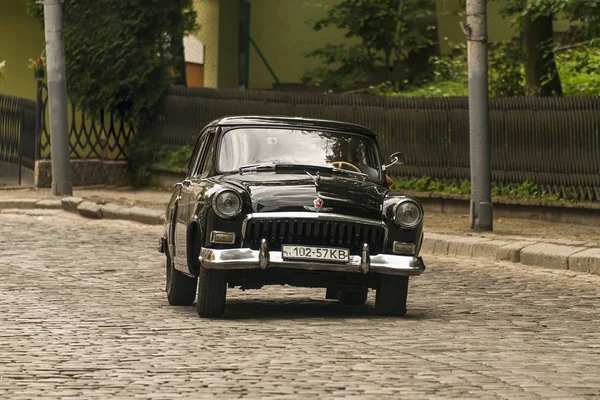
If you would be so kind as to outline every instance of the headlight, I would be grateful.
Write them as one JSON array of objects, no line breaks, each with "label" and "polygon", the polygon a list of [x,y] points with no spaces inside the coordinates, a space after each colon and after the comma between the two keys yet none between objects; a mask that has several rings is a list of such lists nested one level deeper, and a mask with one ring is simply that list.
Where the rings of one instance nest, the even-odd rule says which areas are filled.
[{"label": "headlight", "polygon": [[239,195],[235,192],[229,189],[225,189],[218,193],[213,199],[213,208],[215,212],[219,217],[227,219],[228,218],[232,218],[236,216],[241,212],[242,206],[242,201]]},{"label": "headlight", "polygon": [[417,226],[422,220],[423,214],[421,207],[415,202],[411,200],[402,200],[394,205],[393,212],[393,216],[396,223],[401,227],[407,229],[413,228]]}]

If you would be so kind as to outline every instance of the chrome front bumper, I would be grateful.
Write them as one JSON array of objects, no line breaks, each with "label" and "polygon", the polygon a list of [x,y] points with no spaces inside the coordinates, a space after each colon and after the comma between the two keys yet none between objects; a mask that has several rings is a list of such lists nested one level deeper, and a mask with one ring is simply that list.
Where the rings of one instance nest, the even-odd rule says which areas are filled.
[{"label": "chrome front bumper", "polygon": [[253,250],[249,248],[228,249],[222,250],[207,248],[202,248],[199,259],[203,266],[207,269],[252,269],[283,268],[320,271],[328,271],[358,273],[366,274],[370,272],[383,274],[409,276],[417,276],[422,274],[426,268],[420,257],[385,254],[370,255],[368,245],[363,245],[362,256],[351,255],[347,263],[325,262],[316,260],[310,261],[284,260],[281,251],[268,251],[266,243],[262,243],[261,250]]}]

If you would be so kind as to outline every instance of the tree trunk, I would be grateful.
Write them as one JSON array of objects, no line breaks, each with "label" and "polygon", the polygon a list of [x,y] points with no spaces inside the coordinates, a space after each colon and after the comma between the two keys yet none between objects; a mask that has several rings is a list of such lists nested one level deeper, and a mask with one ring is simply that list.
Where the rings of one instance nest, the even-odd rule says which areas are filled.
[{"label": "tree trunk", "polygon": [[[440,51],[438,33],[438,20],[436,0],[432,0],[429,5],[428,10],[430,14],[415,23],[415,28],[420,29],[422,33],[428,37],[431,40],[432,44],[415,51],[409,53],[407,63],[409,70],[409,81],[415,81],[420,77],[429,73],[432,72],[432,67],[429,62],[430,57],[439,55]],[[434,27],[434,29],[429,29],[430,27]]]},{"label": "tree trunk", "polygon": [[531,96],[543,96],[562,95],[562,88],[555,60],[553,46],[553,16],[539,16],[534,19],[529,15],[523,16],[523,42],[525,57],[526,57],[525,64],[526,86],[527,94]]}]

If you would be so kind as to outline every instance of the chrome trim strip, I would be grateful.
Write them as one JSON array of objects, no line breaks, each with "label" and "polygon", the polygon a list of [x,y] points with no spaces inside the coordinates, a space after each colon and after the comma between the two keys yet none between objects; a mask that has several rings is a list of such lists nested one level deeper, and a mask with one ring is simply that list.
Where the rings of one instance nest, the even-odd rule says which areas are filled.
[{"label": "chrome trim strip", "polygon": [[246,230],[248,221],[252,219],[261,219],[265,220],[282,219],[310,219],[328,221],[336,221],[369,225],[376,227],[384,227],[384,239],[383,248],[387,246],[388,230],[387,224],[383,221],[376,220],[358,217],[353,217],[341,214],[320,213],[306,212],[258,212],[256,213],[247,214],[242,224],[241,234],[242,240],[246,240]]},{"label": "chrome trim strip", "polygon": [[208,269],[222,269],[220,270],[282,268],[317,271],[333,271],[363,274],[368,262],[368,272],[393,275],[410,276],[417,276],[422,274],[426,268],[421,257],[405,256],[382,254],[367,256],[363,263],[364,251],[361,256],[351,255],[347,263],[333,263],[313,261],[287,261],[283,259],[280,251],[253,250],[249,248],[228,249],[222,250],[207,248],[202,248],[199,259],[203,266]]}]

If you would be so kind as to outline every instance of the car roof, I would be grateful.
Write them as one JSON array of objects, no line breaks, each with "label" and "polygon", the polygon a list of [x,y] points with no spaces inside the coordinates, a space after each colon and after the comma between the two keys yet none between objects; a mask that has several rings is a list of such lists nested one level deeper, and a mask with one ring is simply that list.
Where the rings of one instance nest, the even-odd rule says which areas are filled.
[{"label": "car roof", "polygon": [[360,134],[372,137],[377,136],[371,130],[363,126],[345,122],[329,120],[297,117],[263,116],[228,116],[212,121],[208,126],[279,126],[291,127],[314,128],[342,131]]}]

